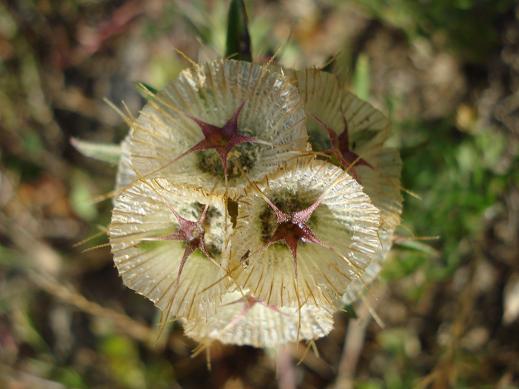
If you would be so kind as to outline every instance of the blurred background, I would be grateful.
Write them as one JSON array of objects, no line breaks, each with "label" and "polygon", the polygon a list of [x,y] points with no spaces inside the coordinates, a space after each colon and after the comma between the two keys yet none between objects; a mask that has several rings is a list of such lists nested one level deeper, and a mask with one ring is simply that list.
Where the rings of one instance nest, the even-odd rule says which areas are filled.
[{"label": "blurred background", "polygon": [[[518,388],[519,380],[519,6],[513,0],[322,0],[246,1],[255,61],[264,61],[279,49],[280,63],[297,68],[312,66],[333,70],[359,96],[372,102],[392,119],[394,135],[390,142],[400,147],[404,162],[403,186],[417,196],[405,194],[405,210],[393,251],[380,279],[369,292],[366,300],[336,315],[336,330],[317,343],[320,359],[310,350],[300,364],[306,345],[288,347],[278,354],[247,347],[217,346],[212,349],[212,370],[207,369],[204,354],[190,358],[196,344],[183,336],[181,327],[175,324],[156,342],[158,314],[151,303],[122,286],[107,247],[82,253],[84,249],[107,241],[104,231],[110,219],[111,201],[95,202],[97,197],[113,189],[115,168],[80,155],[69,143],[71,137],[116,144],[128,133],[125,124],[102,99],[107,98],[119,105],[123,99],[135,114],[145,104],[134,87],[140,80],[160,89],[188,64],[174,48],[199,61],[224,53],[228,1],[168,0],[1,0],[0,5],[0,388],[265,388],[290,388],[292,378],[300,388],[426,388]],[[368,312],[373,309],[379,314],[383,327]],[[91,235],[95,238],[83,245],[76,244]]]}]

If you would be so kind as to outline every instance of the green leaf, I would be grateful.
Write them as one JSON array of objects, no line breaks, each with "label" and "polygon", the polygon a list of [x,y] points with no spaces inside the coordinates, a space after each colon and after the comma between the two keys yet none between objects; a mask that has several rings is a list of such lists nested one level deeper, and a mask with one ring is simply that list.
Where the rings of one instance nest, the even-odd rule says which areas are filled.
[{"label": "green leaf", "polygon": [[243,0],[231,0],[228,16],[228,25],[225,57],[252,62],[251,43],[248,27],[248,20],[245,5]]},{"label": "green leaf", "polygon": [[418,241],[414,240],[402,240],[397,242],[398,245],[404,248],[422,253],[431,256],[437,256],[439,255],[438,251],[433,248],[433,247],[425,243]]},{"label": "green leaf", "polygon": [[93,183],[89,181],[89,177],[79,170],[77,170],[72,174],[71,181],[70,203],[75,212],[84,220],[91,221],[97,216],[97,209],[92,200],[92,193],[91,188]]},{"label": "green leaf", "polygon": [[82,375],[79,372],[75,371],[73,367],[57,367],[54,375],[57,380],[64,385],[69,388],[81,389],[82,388],[88,388],[88,386],[83,379]]},{"label": "green leaf", "polygon": [[358,59],[355,67],[353,79],[353,89],[356,95],[363,100],[368,100],[370,93],[370,72],[369,59],[365,54],[361,54]]},{"label": "green leaf", "polygon": [[101,341],[98,352],[104,359],[107,369],[115,381],[115,387],[134,389],[146,387],[144,371],[146,366],[143,366],[139,357],[139,350],[137,344],[130,339],[117,335],[112,335]]},{"label": "green leaf", "polygon": [[97,143],[80,140],[76,138],[71,138],[70,142],[79,152],[85,156],[114,165],[118,164],[121,154],[121,149],[120,145],[106,144]]}]

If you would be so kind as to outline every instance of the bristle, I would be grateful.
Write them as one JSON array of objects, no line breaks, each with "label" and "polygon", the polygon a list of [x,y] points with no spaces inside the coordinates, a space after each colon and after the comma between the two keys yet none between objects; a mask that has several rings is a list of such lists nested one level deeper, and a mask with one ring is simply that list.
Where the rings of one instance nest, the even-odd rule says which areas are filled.
[{"label": "bristle", "polygon": [[377,324],[381,329],[384,329],[385,328],[385,324],[383,320],[380,317],[369,301],[370,300],[366,297],[363,297],[363,301],[366,305],[368,309],[369,313],[373,318]]},{"label": "bristle", "polygon": [[312,346],[313,345],[315,345],[315,342],[312,340],[309,341],[308,340],[305,348],[301,356],[296,365],[298,366],[303,363],[307,355],[309,350]]},{"label": "bristle", "polygon": [[99,249],[103,248],[110,247],[110,243],[108,242],[106,243],[105,243],[97,245],[87,248],[83,250],[82,249],[82,253],[84,253]]},{"label": "bristle", "polygon": [[416,193],[405,188],[401,186],[400,189],[403,192],[419,200],[423,200],[421,196]]},{"label": "bristle", "polygon": [[104,98],[104,102],[108,105],[123,119],[126,124],[130,127],[132,126],[133,122],[131,115],[129,116],[126,114],[120,109],[112,102],[106,98]]},{"label": "bristle", "polygon": [[99,237],[107,234],[107,231],[100,231],[80,241],[73,244],[73,247],[78,247],[83,245]]},{"label": "bristle", "polygon": [[185,60],[193,67],[195,67],[195,68],[199,66],[197,62],[190,58],[186,53],[179,49],[175,47],[174,48],[175,52],[178,54]]}]

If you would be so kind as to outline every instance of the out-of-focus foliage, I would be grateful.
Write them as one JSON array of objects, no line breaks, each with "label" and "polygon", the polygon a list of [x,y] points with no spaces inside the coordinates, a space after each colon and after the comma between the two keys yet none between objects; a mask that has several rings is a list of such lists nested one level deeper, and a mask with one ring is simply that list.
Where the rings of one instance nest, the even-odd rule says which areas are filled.
[{"label": "out-of-focus foliage", "polygon": [[[404,220],[414,227],[414,232],[421,236],[433,234],[439,236],[439,241],[433,245],[441,248],[442,258],[438,264],[430,260],[417,266],[428,267],[427,274],[434,279],[441,279],[451,276],[453,271],[458,267],[463,255],[467,250],[461,247],[465,240],[482,234],[485,228],[484,213],[497,202],[507,188],[509,176],[497,173],[495,168],[504,149],[505,140],[502,134],[483,129],[474,135],[460,134],[458,139],[452,140],[452,124],[448,121],[444,120],[433,124],[416,122],[404,123],[401,128],[402,153],[406,159],[403,181],[406,186],[421,194],[421,200],[409,199]],[[420,139],[413,139],[413,135],[421,132],[424,136]],[[435,169],[423,170],[424,162]],[[430,226],[436,226],[433,231]]]},{"label": "out-of-focus foliage", "polygon": [[412,38],[418,35],[430,37],[448,42],[449,46],[465,59],[475,62],[483,61],[494,53],[499,39],[498,26],[506,17],[506,13],[516,2],[512,0],[430,0],[426,1],[404,0],[358,0],[361,4],[365,6],[376,16],[400,28]]},{"label": "out-of-focus foliage", "polygon": [[227,24],[226,49],[225,54],[225,58],[232,58],[245,61],[252,61],[252,53],[250,36],[248,28],[248,19],[245,6],[243,0],[232,0],[229,6],[229,10]]}]

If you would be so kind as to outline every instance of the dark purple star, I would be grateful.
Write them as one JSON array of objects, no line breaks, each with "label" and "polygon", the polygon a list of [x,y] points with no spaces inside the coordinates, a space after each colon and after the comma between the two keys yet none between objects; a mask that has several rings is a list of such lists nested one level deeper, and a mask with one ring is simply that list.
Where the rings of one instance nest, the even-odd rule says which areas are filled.
[{"label": "dark purple star", "polygon": [[299,241],[318,244],[322,246],[322,242],[318,239],[307,224],[309,219],[320,204],[322,200],[322,195],[310,206],[302,210],[294,212],[288,213],[282,211],[269,199],[264,195],[262,196],[274,213],[276,217],[277,226],[272,236],[267,243],[267,247],[279,241],[284,241],[291,253],[293,258],[295,274],[297,278],[297,249]]},{"label": "dark purple star", "polygon": [[222,164],[225,177],[227,180],[227,169],[228,155],[235,146],[245,143],[255,143],[259,141],[254,137],[241,134],[238,127],[238,122],[239,116],[245,103],[243,101],[229,120],[221,127],[205,122],[192,116],[188,116],[198,124],[205,138],[199,142],[176,158],[175,161],[193,152],[205,150],[214,149],[218,154]]},{"label": "dark purple star", "polygon": [[146,238],[142,240],[155,241],[168,241],[172,240],[185,242],[186,246],[179,267],[177,277],[177,283],[179,282],[180,276],[189,256],[198,248],[207,258],[211,258],[206,248],[205,241],[205,232],[204,225],[208,208],[206,204],[198,220],[196,221],[191,221],[179,215],[171,206],[170,209],[175,216],[179,225],[178,230],[167,236],[163,237]]},{"label": "dark purple star", "polygon": [[337,158],[341,164],[346,169],[351,169],[352,175],[354,178],[358,180],[358,178],[354,167],[363,165],[373,169],[372,165],[353,151],[351,149],[349,143],[349,133],[348,124],[346,119],[343,115],[344,125],[344,130],[337,136],[336,132],[325,124],[325,123],[316,116],[314,116],[318,122],[327,132],[330,140],[331,146],[328,150],[325,150],[325,152]]}]

